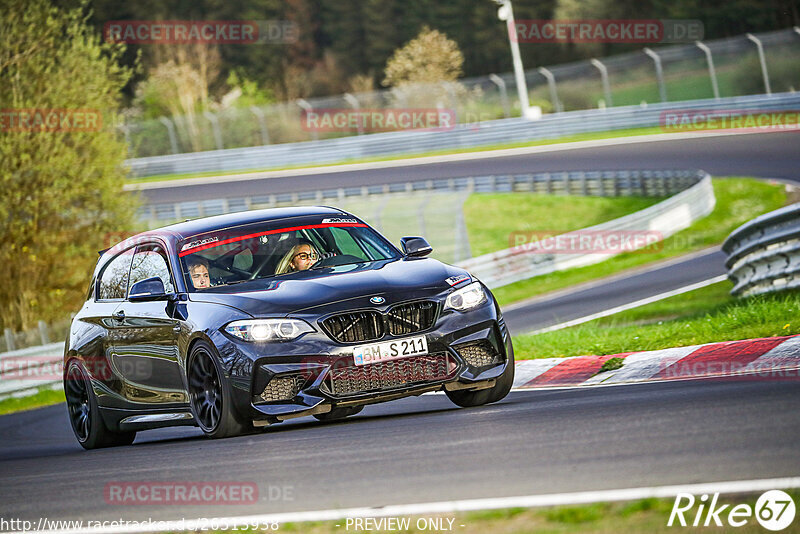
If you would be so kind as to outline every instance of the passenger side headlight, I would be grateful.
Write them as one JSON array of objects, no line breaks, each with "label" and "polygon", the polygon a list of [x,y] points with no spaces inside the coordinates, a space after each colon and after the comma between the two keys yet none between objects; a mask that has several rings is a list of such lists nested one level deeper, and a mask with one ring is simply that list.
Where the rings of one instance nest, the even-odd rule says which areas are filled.
[{"label": "passenger side headlight", "polygon": [[478,282],[473,282],[465,287],[455,291],[447,296],[445,305],[445,309],[454,309],[460,311],[466,311],[474,308],[487,301],[487,295],[482,285]]},{"label": "passenger side headlight", "polygon": [[268,341],[285,341],[294,339],[305,333],[314,332],[314,328],[304,321],[297,319],[253,319],[251,320],[241,320],[232,322],[227,325],[224,330],[229,334],[245,341],[261,342]]}]

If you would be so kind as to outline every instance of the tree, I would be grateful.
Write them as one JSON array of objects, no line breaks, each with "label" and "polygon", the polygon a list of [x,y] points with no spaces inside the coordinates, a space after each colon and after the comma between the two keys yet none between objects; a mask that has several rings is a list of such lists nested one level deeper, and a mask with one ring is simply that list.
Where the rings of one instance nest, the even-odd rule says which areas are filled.
[{"label": "tree", "polygon": [[[102,43],[99,35],[88,27],[80,9],[64,10],[53,7],[47,0],[5,0],[0,20],[0,103],[2,132],[0,136],[0,229],[3,243],[0,252],[4,280],[0,287],[0,327],[28,328],[38,320],[62,319],[82,302],[98,249],[107,247],[103,235],[130,231],[137,199],[123,192],[125,145],[114,131],[119,94],[132,73],[118,64],[123,47]],[[54,113],[72,120],[48,126],[34,123],[29,118]],[[24,112],[29,114],[25,124],[22,120]],[[93,122],[76,122],[93,117]]]},{"label": "tree", "polygon": [[433,83],[455,81],[461,75],[464,58],[456,42],[448,39],[446,35],[436,30],[425,26],[418,36],[396,51],[387,62],[383,84],[387,86],[399,86],[410,83]]}]

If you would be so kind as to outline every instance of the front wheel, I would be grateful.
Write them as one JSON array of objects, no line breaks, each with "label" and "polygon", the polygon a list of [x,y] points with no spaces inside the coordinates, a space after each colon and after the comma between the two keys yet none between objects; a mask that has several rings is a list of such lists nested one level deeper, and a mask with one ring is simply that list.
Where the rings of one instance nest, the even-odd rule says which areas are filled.
[{"label": "front wheel", "polygon": [[204,341],[198,341],[194,346],[189,358],[188,371],[188,380],[191,410],[198,425],[208,438],[220,438],[236,436],[244,433],[252,429],[252,424],[242,423],[236,417],[230,384],[226,379],[214,356],[214,349]]},{"label": "front wheel", "polygon": [[81,446],[88,450],[98,448],[125,445],[130,445],[135,440],[136,432],[119,432],[110,430],[103,421],[99,410],[97,400],[87,373],[80,362],[76,360],[71,360],[64,375],[64,386],[67,408],[72,429]]},{"label": "front wheel", "polygon": [[475,391],[466,390],[444,391],[452,402],[461,407],[471,407],[496,402],[505,398],[513,386],[514,376],[514,359],[513,354],[509,351],[507,367],[498,379],[493,387]]}]

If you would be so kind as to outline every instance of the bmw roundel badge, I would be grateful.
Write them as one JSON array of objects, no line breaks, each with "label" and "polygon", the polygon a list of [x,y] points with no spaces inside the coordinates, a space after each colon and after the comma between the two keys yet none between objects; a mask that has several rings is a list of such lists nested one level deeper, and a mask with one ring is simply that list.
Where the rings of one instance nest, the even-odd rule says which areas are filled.
[{"label": "bmw roundel badge", "polygon": [[377,305],[377,304],[381,304],[385,302],[385,300],[383,297],[379,296],[374,296],[370,298],[370,302]]}]

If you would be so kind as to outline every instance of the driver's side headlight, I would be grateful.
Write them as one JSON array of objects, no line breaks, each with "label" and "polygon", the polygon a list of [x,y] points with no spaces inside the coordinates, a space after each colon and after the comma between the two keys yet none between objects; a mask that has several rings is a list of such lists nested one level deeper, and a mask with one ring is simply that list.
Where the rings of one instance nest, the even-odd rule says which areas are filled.
[{"label": "driver's side headlight", "polygon": [[445,309],[454,309],[458,311],[466,311],[474,308],[482,304],[487,301],[487,295],[482,285],[478,282],[473,282],[465,287],[457,290],[448,295],[445,304]]},{"label": "driver's side headlight", "polygon": [[225,326],[224,330],[229,334],[245,341],[259,342],[272,341],[285,341],[294,339],[305,333],[314,332],[314,328],[304,321],[297,319],[253,319],[251,320],[240,320],[232,322]]}]

